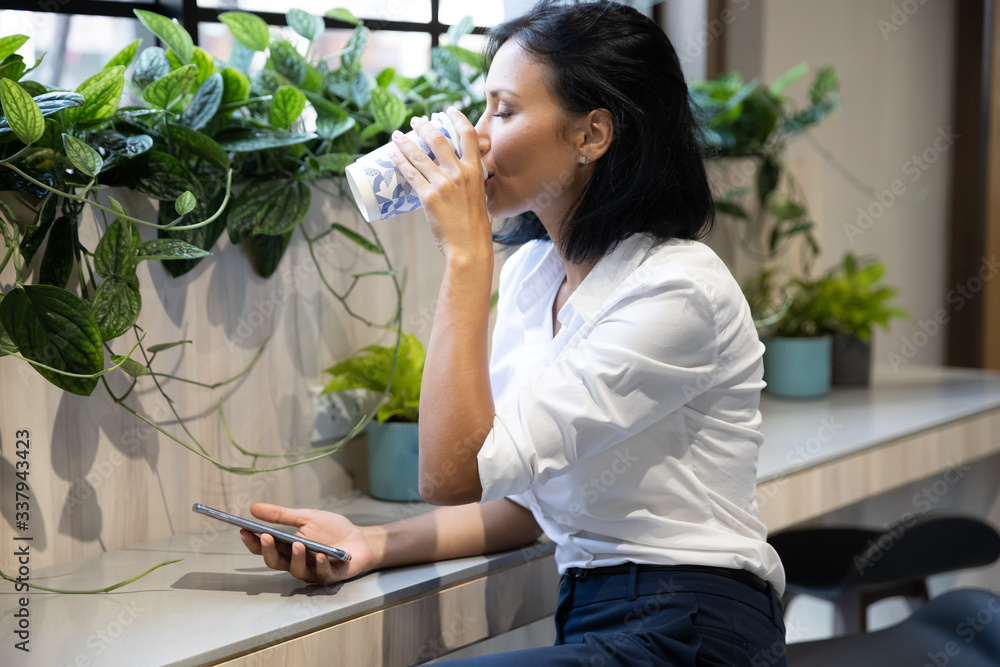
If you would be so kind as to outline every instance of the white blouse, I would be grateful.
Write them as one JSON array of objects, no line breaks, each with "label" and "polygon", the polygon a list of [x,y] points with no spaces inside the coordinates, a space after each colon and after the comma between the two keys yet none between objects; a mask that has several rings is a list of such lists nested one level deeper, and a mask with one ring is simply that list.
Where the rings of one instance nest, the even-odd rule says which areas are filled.
[{"label": "white blouse", "polygon": [[749,308],[735,279],[712,249],[697,241],[660,242],[645,234],[632,236],[600,260],[558,313],[561,330],[553,337],[552,306],[565,271],[551,241],[533,241],[519,248],[504,264],[489,368],[496,411],[493,427],[477,457],[484,501],[507,497],[531,510],[540,527],[557,546],[555,557],[561,574],[571,567],[601,567],[625,563],[705,565],[750,570],[784,593],[784,569],[759,520],[755,491],[761,417],[758,407],[762,382],[762,351]]}]

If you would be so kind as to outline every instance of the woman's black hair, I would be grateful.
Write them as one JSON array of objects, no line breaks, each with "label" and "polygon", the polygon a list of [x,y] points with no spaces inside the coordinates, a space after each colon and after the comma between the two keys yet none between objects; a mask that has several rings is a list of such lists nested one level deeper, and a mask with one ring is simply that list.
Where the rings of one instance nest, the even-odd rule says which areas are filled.
[{"label": "woman's black hair", "polygon": [[[484,55],[486,70],[501,45],[512,39],[528,52],[541,58],[549,67],[548,82],[570,116],[578,116],[603,107],[613,118],[613,139],[606,153],[596,161],[592,176],[572,206],[562,250],[566,262],[579,263],[599,259],[632,234],[646,232],[662,239],[701,239],[709,233],[715,222],[715,209],[703,159],[703,136],[696,120],[678,57],[664,31],[652,20],[629,6],[608,0],[567,2],[558,0],[541,0],[527,14],[499,25],[490,31]],[[535,214],[530,211],[507,220],[493,238],[508,247],[550,237]]]}]

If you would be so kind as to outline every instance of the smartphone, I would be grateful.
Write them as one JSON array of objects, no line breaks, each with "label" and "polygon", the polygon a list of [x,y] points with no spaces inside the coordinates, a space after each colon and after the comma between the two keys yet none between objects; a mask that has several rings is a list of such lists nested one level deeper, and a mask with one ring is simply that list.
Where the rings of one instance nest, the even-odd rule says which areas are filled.
[{"label": "smartphone", "polygon": [[196,512],[240,527],[259,535],[266,532],[274,538],[276,542],[283,542],[290,545],[294,542],[298,542],[304,545],[308,551],[319,553],[343,561],[351,561],[351,555],[340,549],[323,544],[279,530],[258,522],[229,514],[203,505],[196,502],[191,509]]}]

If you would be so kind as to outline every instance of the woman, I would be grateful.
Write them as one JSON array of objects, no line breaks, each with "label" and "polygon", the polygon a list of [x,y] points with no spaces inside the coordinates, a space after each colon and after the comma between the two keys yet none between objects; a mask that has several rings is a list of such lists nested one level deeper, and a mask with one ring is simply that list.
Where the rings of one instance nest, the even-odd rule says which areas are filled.
[{"label": "woman", "polygon": [[[784,629],[779,601],[785,574],[757,516],[755,477],[760,434],[761,346],[740,288],[715,253],[696,240],[710,229],[714,212],[685,83],[676,54],[660,27],[631,8],[607,1],[566,4],[543,0],[529,14],[493,29],[487,49],[487,110],[475,128],[455,109],[447,111],[461,135],[463,158],[456,158],[434,126],[416,119],[413,125],[439,158],[435,164],[399,132],[394,134],[396,164],[418,194],[446,265],[428,348],[420,409],[420,493],[426,501],[451,507],[383,526],[358,528],[338,514],[257,504],[251,510],[260,519],[298,527],[299,535],[342,547],[355,556],[351,562],[307,561],[302,544],[282,553],[269,535],[241,534],[248,548],[271,566],[309,582],[332,583],[378,568],[486,553],[531,543],[543,532],[556,543],[561,582],[556,646],[473,660],[475,664],[784,665]],[[492,354],[486,352],[494,241],[489,216],[508,219],[496,240],[520,247],[502,267]]]}]

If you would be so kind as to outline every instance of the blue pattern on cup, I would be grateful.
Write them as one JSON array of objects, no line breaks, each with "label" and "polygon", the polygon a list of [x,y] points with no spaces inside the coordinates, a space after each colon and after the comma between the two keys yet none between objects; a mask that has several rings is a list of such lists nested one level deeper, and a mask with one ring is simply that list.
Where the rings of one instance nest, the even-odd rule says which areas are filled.
[{"label": "blue pattern on cup", "polygon": [[[364,171],[370,182],[382,219],[413,211],[420,207],[420,202],[412,187],[395,165],[391,157],[392,146],[390,144],[385,152],[371,156],[369,162],[364,165]],[[431,160],[438,161],[426,142],[418,137],[416,142],[422,151],[428,154]],[[431,122],[451,141],[452,135],[433,116]]]}]

